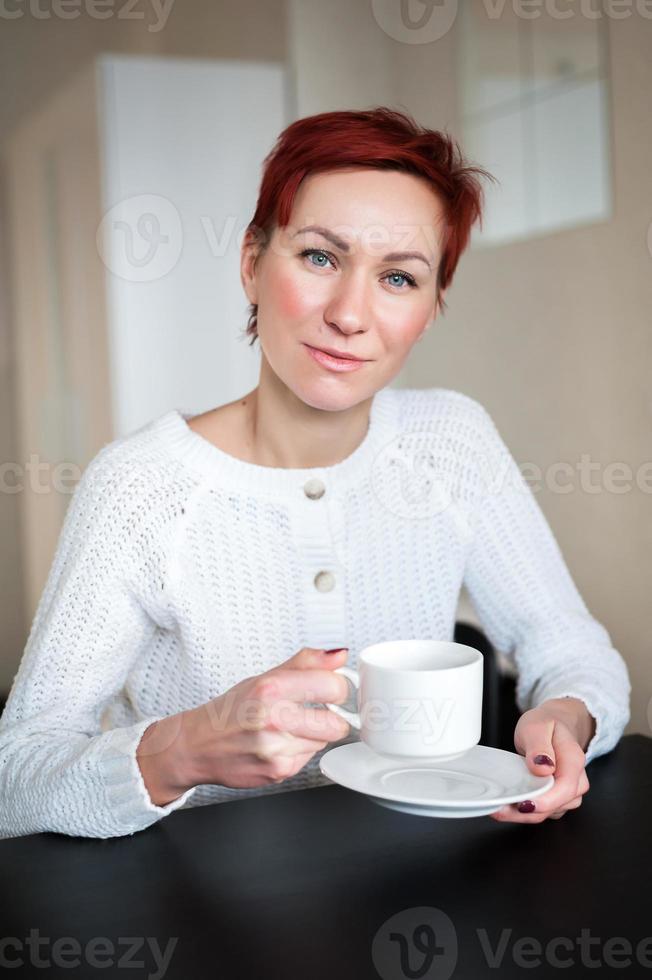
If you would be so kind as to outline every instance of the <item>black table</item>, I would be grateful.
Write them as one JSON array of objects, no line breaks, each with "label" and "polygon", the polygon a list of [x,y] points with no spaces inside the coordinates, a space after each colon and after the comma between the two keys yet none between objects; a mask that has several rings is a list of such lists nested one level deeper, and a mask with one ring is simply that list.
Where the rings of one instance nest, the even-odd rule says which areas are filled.
[{"label": "black table", "polygon": [[[582,807],[559,820],[532,826],[496,823],[488,817],[439,821],[381,809],[362,796],[334,785],[179,811],[150,828],[131,837],[97,840],[46,834],[0,841],[3,973],[34,977],[143,977],[191,980],[226,978],[302,980],[445,978],[594,976],[600,967],[625,977],[652,976],[652,901],[650,896],[652,785],[652,739],[633,734],[587,768],[591,787]],[[171,953],[167,967],[157,966],[154,949]],[[500,969],[490,966],[495,953]],[[24,965],[8,969],[19,958]]]}]

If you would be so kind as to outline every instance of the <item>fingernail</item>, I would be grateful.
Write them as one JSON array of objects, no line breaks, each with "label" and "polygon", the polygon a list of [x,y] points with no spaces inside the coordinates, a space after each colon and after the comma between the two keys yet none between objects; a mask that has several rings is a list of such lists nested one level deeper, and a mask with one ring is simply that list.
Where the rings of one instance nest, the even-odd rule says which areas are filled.
[{"label": "fingernail", "polygon": [[553,760],[548,756],[544,754],[540,754],[534,757],[534,763],[538,765],[545,765],[554,766]]},{"label": "fingernail", "polygon": [[323,651],[327,654],[334,654],[340,652],[342,652],[348,650],[348,648],[336,648],[332,649]]},{"label": "fingernail", "polygon": [[528,800],[526,801],[522,801],[517,804],[518,810],[523,813],[532,813],[535,809],[535,805],[533,801]]}]

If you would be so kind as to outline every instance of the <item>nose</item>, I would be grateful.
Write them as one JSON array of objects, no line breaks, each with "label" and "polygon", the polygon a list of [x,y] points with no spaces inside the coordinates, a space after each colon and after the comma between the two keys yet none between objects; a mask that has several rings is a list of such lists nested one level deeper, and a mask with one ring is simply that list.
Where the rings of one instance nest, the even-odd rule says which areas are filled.
[{"label": "nose", "polygon": [[366,331],[369,327],[370,316],[371,312],[368,307],[365,284],[361,278],[354,275],[343,275],[337,283],[324,311],[324,318],[326,323],[343,334],[348,335]]}]

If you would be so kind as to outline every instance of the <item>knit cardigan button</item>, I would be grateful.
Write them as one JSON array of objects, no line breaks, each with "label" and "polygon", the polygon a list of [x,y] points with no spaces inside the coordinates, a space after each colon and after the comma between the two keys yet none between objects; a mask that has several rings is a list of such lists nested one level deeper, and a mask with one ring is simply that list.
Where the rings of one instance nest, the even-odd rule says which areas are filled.
[{"label": "knit cardigan button", "polygon": [[317,589],[322,592],[330,592],[335,586],[335,577],[330,571],[321,571],[314,577],[314,584]]},{"label": "knit cardigan button", "polygon": [[314,500],[321,498],[324,494],[326,489],[324,484],[319,478],[311,478],[304,486],[304,492],[307,497]]}]

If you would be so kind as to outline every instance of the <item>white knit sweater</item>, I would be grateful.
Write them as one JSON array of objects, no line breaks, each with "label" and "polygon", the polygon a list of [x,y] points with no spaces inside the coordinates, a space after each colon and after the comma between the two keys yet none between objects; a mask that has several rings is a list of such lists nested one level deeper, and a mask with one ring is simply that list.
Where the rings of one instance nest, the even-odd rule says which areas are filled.
[{"label": "white knit sweater", "polygon": [[376,641],[405,638],[452,638],[460,588],[464,582],[489,639],[518,669],[517,704],[522,711],[550,698],[569,695],[583,699],[598,724],[586,756],[589,760],[614,748],[628,720],[630,685],[626,667],[604,627],[591,617],[575,587],[543,515],[485,409],[469,397],[447,389],[386,389],[373,398],[369,429],[358,449],[337,465],[306,470],[256,466],[226,454],[187,427],[189,415],[173,409],[130,435],[107,444],[88,465],[71,498],[54,559],[0,726],[0,836],[8,837],[46,831],[101,838],[133,834],[178,808],[325,784],[315,755],[297,775],[280,784],[244,790],[201,784],[163,808],[151,803],[134,754],[143,732],[153,721],[209,701],[242,680],[283,662],[303,647],[349,647],[348,665],[357,666],[359,650]]}]

